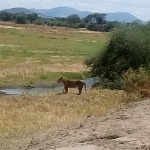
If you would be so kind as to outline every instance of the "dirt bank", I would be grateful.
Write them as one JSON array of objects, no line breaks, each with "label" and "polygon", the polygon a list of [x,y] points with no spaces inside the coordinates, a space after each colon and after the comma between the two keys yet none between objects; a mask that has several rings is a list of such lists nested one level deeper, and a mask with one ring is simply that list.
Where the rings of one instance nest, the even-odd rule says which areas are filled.
[{"label": "dirt bank", "polygon": [[9,149],[16,150],[54,150],[52,149],[59,150],[116,150],[130,150],[134,149],[143,150],[150,150],[150,99],[145,100],[131,104],[122,110],[102,117],[88,117],[87,120],[79,124],[77,124],[67,128],[55,131],[47,130],[41,133],[39,133],[30,137],[18,140],[11,140],[10,143],[0,143],[0,149],[4,149],[9,150]]}]

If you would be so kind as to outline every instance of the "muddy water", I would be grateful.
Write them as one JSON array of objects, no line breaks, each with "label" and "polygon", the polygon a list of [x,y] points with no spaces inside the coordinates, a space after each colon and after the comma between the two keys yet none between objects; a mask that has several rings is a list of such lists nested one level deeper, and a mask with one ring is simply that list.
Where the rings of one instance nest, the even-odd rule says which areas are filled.
[{"label": "muddy water", "polygon": [[[29,94],[38,94],[53,93],[59,93],[63,91],[63,87],[64,86],[60,85],[57,84],[56,86],[48,87],[40,87],[28,88],[24,88],[18,87],[20,88],[14,88],[0,89],[0,94],[14,95]],[[98,78],[87,78],[89,79],[84,80],[86,84],[87,88],[91,88],[96,82],[97,84]]]}]

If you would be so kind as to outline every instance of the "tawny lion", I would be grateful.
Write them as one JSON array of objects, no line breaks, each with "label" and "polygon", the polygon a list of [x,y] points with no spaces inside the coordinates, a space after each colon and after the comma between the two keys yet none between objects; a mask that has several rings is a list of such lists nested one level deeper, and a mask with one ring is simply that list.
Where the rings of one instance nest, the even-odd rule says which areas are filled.
[{"label": "tawny lion", "polygon": [[62,83],[64,85],[64,89],[63,93],[67,94],[68,92],[68,88],[74,88],[78,87],[79,92],[78,94],[79,96],[82,92],[83,86],[85,87],[85,92],[86,90],[86,85],[84,81],[80,80],[76,80],[76,81],[65,79],[62,77],[56,81],[59,83]]}]

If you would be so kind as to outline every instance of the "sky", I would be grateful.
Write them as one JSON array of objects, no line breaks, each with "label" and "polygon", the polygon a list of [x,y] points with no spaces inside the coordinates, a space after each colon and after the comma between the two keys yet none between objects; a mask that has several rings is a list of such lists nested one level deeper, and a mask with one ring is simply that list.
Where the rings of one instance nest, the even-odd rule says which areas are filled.
[{"label": "sky", "polygon": [[104,13],[123,12],[127,12],[135,16],[140,19],[144,20],[145,21],[149,21],[150,19],[150,0],[72,0],[74,1],[68,0],[0,0],[1,1],[3,1],[0,4],[0,10],[4,9],[17,7],[30,8],[46,9],[50,9],[56,7],[62,6],[66,6],[78,9],[78,10],[82,10],[94,12]]}]

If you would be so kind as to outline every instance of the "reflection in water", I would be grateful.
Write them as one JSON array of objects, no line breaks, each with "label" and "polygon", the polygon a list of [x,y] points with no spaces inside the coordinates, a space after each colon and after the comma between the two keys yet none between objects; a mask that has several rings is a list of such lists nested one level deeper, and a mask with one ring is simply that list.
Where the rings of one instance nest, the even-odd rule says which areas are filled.
[{"label": "reflection in water", "polygon": [[[12,88],[2,89],[0,90],[0,94],[15,95],[19,95],[28,93],[28,94],[32,93],[33,94],[37,94],[52,93],[58,93],[62,92],[63,88],[63,86],[56,86],[54,87],[43,87],[27,88],[16,88],[10,89]],[[89,78],[85,80],[84,80],[86,84],[87,88],[91,88],[94,84],[98,82],[98,78]]]}]

